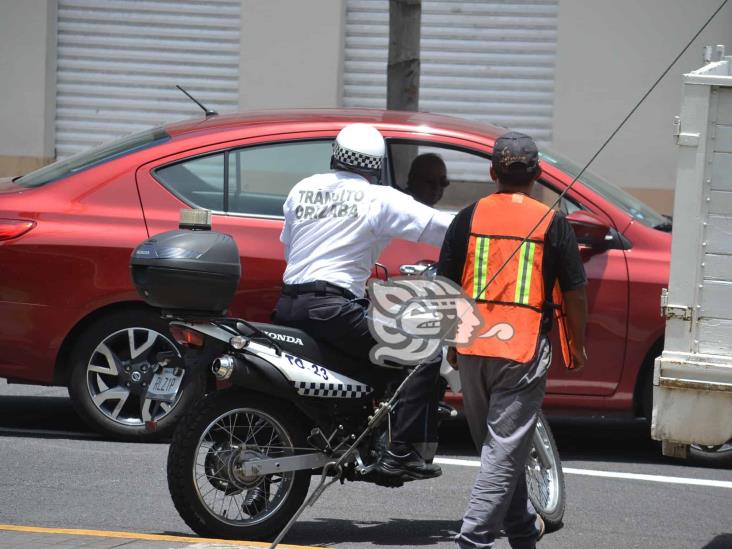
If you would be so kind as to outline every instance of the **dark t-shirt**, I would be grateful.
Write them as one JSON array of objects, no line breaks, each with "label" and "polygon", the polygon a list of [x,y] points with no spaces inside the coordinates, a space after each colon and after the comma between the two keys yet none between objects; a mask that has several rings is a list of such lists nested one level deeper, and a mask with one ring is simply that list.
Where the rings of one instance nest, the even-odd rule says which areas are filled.
[{"label": "dark t-shirt", "polygon": [[[548,333],[552,327],[553,305],[551,298],[552,290],[558,278],[562,293],[586,286],[587,280],[574,232],[562,212],[556,212],[549,227],[545,239],[542,268],[547,303],[544,308],[541,332]],[[462,276],[466,258],[471,224],[476,202],[459,212],[449,227],[441,250],[438,268],[438,274],[445,277],[462,286]]]}]

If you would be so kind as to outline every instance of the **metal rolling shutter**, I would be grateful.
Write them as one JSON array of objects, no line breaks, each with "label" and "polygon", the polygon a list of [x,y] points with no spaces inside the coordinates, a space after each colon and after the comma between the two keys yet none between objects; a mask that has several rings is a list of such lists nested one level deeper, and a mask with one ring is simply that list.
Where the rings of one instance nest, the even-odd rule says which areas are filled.
[{"label": "metal rolling shutter", "polygon": [[[541,143],[551,142],[554,78],[559,0],[451,1],[422,0],[420,110],[452,115],[482,121],[528,133]],[[343,104],[350,106],[385,108],[386,66],[388,50],[388,0],[347,0]]]},{"label": "metal rolling shutter", "polygon": [[221,112],[237,111],[239,90],[240,0],[211,0],[195,2],[183,0],[136,1],[132,0],[59,0],[58,15],[56,142],[57,157],[62,158],[123,135],[163,123],[199,115],[203,112],[174,87],[178,83],[207,106]]}]

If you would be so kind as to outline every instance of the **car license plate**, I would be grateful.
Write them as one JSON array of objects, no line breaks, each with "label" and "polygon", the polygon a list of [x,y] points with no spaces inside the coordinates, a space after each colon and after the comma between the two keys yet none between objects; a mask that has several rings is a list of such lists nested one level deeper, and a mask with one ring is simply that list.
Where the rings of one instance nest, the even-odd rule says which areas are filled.
[{"label": "car license plate", "polygon": [[171,402],[175,400],[178,391],[183,377],[183,370],[174,368],[163,368],[153,376],[147,392],[147,398],[154,400],[166,401]]}]

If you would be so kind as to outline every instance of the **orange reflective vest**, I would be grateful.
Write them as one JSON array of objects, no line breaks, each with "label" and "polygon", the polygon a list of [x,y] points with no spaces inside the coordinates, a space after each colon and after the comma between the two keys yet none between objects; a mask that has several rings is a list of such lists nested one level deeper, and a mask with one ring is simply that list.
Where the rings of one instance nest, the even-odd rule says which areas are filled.
[{"label": "orange reflective vest", "polygon": [[[480,200],[476,205],[473,215],[465,264],[462,277],[462,286],[465,292],[475,300],[477,309],[484,322],[479,335],[469,345],[457,348],[458,353],[506,359],[523,363],[531,361],[535,356],[541,331],[541,321],[546,299],[542,269],[545,238],[554,216],[546,205],[521,193],[496,193]],[[557,283],[553,290],[553,299],[565,366],[572,367],[562,303],[562,295]],[[498,272],[507,260],[506,266]]]}]

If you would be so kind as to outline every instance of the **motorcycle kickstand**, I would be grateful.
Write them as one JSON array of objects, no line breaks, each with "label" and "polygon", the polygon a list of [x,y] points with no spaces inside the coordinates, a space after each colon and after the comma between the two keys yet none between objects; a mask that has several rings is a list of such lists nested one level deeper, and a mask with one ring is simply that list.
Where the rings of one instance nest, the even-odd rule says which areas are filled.
[{"label": "motorcycle kickstand", "polygon": [[[269,547],[269,549],[275,549],[298,519],[306,507],[313,506],[327,488],[340,479],[341,475],[339,470],[340,468],[336,461],[325,463],[320,481],[311,495],[305,501],[291,518]],[[325,483],[330,469],[334,469],[335,476],[329,482]]]},{"label": "motorcycle kickstand", "polygon": [[[321,479],[312,494],[307,498],[270,545],[268,549],[275,549],[292,527],[300,516],[308,506],[313,506],[326,489],[341,478],[343,462],[350,456],[365,437],[382,421],[384,416],[389,417],[389,413],[394,407],[401,391],[407,382],[421,366],[420,364],[404,379],[392,396],[390,400],[386,402],[382,402],[375,412],[370,418],[365,429],[356,439],[346,451],[335,461],[329,462],[325,464],[322,472]],[[334,478],[330,482],[326,483],[327,474],[331,469],[335,472]]]}]

